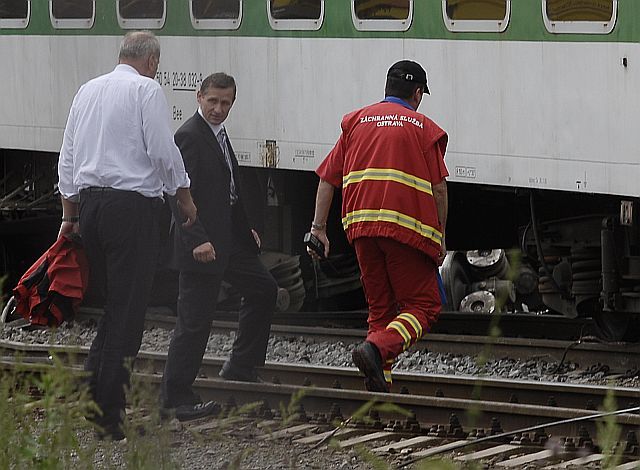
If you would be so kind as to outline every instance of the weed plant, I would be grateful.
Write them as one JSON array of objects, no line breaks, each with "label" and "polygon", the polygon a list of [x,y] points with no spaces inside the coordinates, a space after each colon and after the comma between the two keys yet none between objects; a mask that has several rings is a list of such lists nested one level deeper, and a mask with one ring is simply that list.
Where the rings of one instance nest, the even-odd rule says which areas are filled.
[{"label": "weed plant", "polygon": [[[621,463],[624,446],[619,445],[622,430],[616,421],[618,417],[611,415],[603,418],[601,422],[596,422],[597,432],[597,442],[604,457],[602,461],[602,469],[608,469],[615,468]],[[617,410],[617,405],[614,394],[613,389],[608,389],[602,407],[602,412],[612,412]]]},{"label": "weed plant", "polygon": [[0,382],[0,470],[11,469],[41,469],[92,468],[95,449],[93,445],[80,444],[79,434],[91,431],[91,425],[82,417],[95,410],[95,405],[89,398],[85,388],[77,387],[77,375],[68,369],[57,357],[52,357],[52,367],[39,367],[40,371],[35,371],[25,363],[14,369],[3,368]]},{"label": "weed plant", "polygon": [[[172,442],[172,433],[170,427],[162,418],[156,389],[146,373],[136,374],[131,373],[131,385],[127,391],[127,402],[130,409],[123,425],[127,439],[126,452],[122,455],[127,469],[156,469],[167,470],[180,467],[171,456]],[[130,362],[127,366],[130,371],[134,368]]]},{"label": "weed plant", "polygon": [[172,469],[178,467],[170,456],[171,432],[166,424],[161,423],[157,398],[151,383],[132,375],[132,386],[128,394],[128,402],[134,410],[125,421],[124,428],[127,439],[126,443],[111,443],[97,440],[95,426],[84,417],[100,412],[91,398],[78,369],[72,369],[54,354],[50,365],[30,364],[18,358],[18,365],[14,368],[3,365],[0,372],[0,470],[42,470],[108,468],[149,469]]}]

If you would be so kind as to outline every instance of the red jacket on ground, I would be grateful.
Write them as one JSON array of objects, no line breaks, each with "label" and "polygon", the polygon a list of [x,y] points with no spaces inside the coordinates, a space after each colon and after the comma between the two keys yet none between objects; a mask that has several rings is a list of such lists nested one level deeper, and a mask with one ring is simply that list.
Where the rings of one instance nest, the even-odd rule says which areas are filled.
[{"label": "red jacket on ground", "polygon": [[78,235],[63,235],[36,261],[22,277],[13,292],[16,303],[16,312],[33,325],[58,326],[64,321],[72,319],[83,298],[88,285],[89,269],[88,262]]}]

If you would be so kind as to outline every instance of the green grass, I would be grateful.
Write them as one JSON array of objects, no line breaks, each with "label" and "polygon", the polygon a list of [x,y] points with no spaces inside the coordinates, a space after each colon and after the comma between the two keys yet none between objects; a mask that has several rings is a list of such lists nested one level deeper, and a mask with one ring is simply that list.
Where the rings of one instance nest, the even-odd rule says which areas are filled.
[{"label": "green grass", "polygon": [[[624,445],[619,445],[622,432],[620,426],[616,423],[617,417],[613,415],[604,417],[602,421],[596,423],[597,429],[597,442],[604,457],[601,464],[603,469],[607,469],[614,468],[620,464],[622,459],[622,453],[624,450]],[[617,405],[614,393],[612,389],[608,389],[603,404],[601,412],[612,412],[617,410]]]},{"label": "green grass", "polygon": [[122,462],[127,469],[173,469],[178,467],[171,457],[170,432],[166,423],[161,422],[156,397],[151,385],[132,377],[132,386],[128,394],[128,402],[134,411],[125,421],[124,428],[128,442],[122,444],[99,441],[95,436],[96,427],[84,417],[99,412],[82,381],[77,370],[72,370],[54,354],[51,367],[43,367],[38,371],[28,370],[26,364],[20,364],[14,369],[0,369],[0,466],[0,470],[19,469],[51,470],[95,468],[98,461],[101,468],[117,468]]},{"label": "green grass", "polygon": [[79,434],[91,431],[91,425],[82,417],[96,408],[84,389],[77,387],[77,380],[54,355],[53,366],[40,373],[28,373],[23,365],[13,370],[3,369],[0,383],[0,469],[49,469],[80,468],[85,464],[92,463],[95,450],[92,446],[80,445]]}]

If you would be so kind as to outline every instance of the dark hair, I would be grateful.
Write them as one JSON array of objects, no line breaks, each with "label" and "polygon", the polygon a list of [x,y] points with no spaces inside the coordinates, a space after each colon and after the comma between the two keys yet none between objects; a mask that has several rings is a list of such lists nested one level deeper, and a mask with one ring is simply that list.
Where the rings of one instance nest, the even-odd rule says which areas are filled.
[{"label": "dark hair", "polygon": [[205,78],[202,82],[200,88],[200,92],[204,94],[210,87],[222,89],[233,88],[234,92],[234,100],[236,95],[236,85],[235,81],[233,77],[222,72],[218,72],[210,75]]},{"label": "dark hair", "polygon": [[387,77],[385,88],[385,96],[392,96],[403,99],[408,99],[415,93],[416,89],[420,88],[424,88],[424,85],[413,82],[407,81],[397,77]]}]

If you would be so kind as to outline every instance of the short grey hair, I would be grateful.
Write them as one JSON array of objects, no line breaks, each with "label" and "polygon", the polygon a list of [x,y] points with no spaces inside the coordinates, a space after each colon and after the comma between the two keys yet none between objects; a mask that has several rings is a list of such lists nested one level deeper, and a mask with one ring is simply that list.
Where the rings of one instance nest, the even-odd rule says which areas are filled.
[{"label": "short grey hair", "polygon": [[148,31],[134,31],[126,34],[120,43],[119,60],[132,60],[145,59],[151,56],[160,57],[160,45],[158,40],[152,32]]}]

